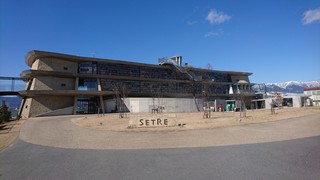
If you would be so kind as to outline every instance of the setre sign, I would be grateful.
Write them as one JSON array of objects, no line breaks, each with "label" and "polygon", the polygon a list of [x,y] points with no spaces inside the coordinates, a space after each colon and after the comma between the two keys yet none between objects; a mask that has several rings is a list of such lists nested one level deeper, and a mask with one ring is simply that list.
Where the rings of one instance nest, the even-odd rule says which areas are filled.
[{"label": "setre sign", "polygon": [[169,127],[176,126],[176,116],[174,115],[164,115],[142,116],[144,115],[137,116],[131,115],[129,123],[130,128],[131,127],[141,128],[164,127]]},{"label": "setre sign", "polygon": [[168,120],[167,118],[141,118],[139,121],[139,126],[167,126],[169,125]]}]

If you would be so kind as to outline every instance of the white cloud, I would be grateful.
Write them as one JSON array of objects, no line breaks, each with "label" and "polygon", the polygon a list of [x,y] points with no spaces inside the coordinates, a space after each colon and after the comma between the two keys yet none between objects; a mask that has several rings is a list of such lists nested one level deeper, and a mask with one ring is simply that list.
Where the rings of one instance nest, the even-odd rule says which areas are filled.
[{"label": "white cloud", "polygon": [[219,36],[219,33],[217,32],[211,31],[204,35],[204,37],[216,36]]},{"label": "white cloud", "polygon": [[318,21],[320,22],[320,6],[319,8],[312,10],[305,11],[303,15],[302,22],[305,25],[311,24],[312,23]]},{"label": "white cloud", "polygon": [[187,24],[189,25],[193,25],[199,23],[196,21],[188,21]]},{"label": "white cloud", "polygon": [[207,37],[215,36],[219,36],[224,32],[222,31],[224,30],[220,29],[216,31],[211,31],[205,34],[204,37],[209,38]]},{"label": "white cloud", "polygon": [[207,21],[211,24],[220,24],[227,21],[231,19],[231,16],[215,10],[211,10],[208,14],[206,18]]}]

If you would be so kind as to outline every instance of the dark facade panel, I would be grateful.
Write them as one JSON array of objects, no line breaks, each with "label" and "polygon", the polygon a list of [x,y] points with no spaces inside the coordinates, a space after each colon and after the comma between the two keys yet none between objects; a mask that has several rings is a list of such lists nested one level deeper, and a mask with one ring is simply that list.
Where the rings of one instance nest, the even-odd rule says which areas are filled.
[{"label": "dark facade panel", "polygon": [[225,73],[212,71],[201,71],[193,69],[191,71],[189,68],[188,73],[190,74],[194,77],[197,78],[202,81],[206,81],[223,82],[231,82],[231,78],[229,74],[226,71]]}]

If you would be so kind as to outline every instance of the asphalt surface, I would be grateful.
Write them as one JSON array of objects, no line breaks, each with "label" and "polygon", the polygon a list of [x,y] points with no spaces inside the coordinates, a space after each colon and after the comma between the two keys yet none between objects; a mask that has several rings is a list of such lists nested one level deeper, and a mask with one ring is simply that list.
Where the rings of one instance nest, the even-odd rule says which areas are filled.
[{"label": "asphalt surface", "polygon": [[269,143],[215,147],[189,148],[130,150],[87,150],[56,148],[34,145],[18,140],[10,147],[0,154],[0,179],[131,179],[229,179],[282,179],[292,180],[297,179],[319,180],[320,176],[320,136],[307,138]]},{"label": "asphalt surface", "polygon": [[[283,121],[254,125],[198,131],[181,132],[180,136],[192,137],[192,134],[202,133],[201,138],[213,139],[214,134],[204,135],[210,131],[222,133],[227,133],[223,140],[233,142],[229,138],[235,138],[227,134],[238,134],[238,128],[242,134],[262,136],[272,136],[270,129],[275,128],[274,133],[278,134],[276,126],[287,127],[291,131],[284,131],[274,137],[280,137],[280,140],[273,141],[261,139],[260,143],[251,140],[249,144],[223,145],[219,144],[215,146],[197,147],[153,148],[149,148],[127,149],[84,149],[78,148],[74,149],[69,147],[63,148],[36,144],[39,136],[46,135],[47,140],[53,140],[52,145],[56,144],[57,137],[64,138],[60,135],[52,139],[50,135],[40,131],[23,137],[33,143],[22,140],[21,136],[10,146],[0,153],[0,179],[100,179],[182,179],[186,180],[191,179],[279,179],[293,180],[297,179],[320,180],[320,135],[314,135],[319,121],[318,115]],[[67,130],[72,131],[71,135],[75,135],[74,127],[78,133],[77,128],[69,125]],[[176,135],[177,132],[164,132],[165,136]],[[281,140],[281,137],[287,137],[292,136],[292,140]],[[30,121],[35,125],[41,126],[41,122]],[[306,132],[309,126],[312,133]],[[139,135],[139,133],[135,133],[130,136]],[[52,124],[59,123],[55,120]],[[159,131],[156,135],[163,134]],[[62,124],[68,121],[61,121]],[[305,124],[300,122],[308,122]]]}]

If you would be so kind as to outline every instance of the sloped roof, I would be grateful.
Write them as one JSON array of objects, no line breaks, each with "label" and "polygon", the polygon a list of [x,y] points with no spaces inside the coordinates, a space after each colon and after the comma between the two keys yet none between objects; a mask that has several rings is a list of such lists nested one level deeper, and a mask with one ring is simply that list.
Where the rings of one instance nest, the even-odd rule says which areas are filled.
[{"label": "sloped roof", "polygon": [[311,91],[316,90],[320,90],[320,87],[314,87],[312,88],[305,88],[304,91]]}]

